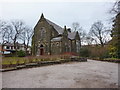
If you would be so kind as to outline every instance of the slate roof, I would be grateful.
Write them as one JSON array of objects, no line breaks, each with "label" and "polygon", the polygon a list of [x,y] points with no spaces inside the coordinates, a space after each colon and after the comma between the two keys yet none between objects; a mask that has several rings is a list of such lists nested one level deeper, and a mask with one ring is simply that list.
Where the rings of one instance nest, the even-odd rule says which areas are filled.
[{"label": "slate roof", "polygon": [[14,46],[14,44],[12,43],[5,43],[2,45],[10,46]]},{"label": "slate roof", "polygon": [[47,22],[54,27],[59,34],[62,34],[64,30],[63,28],[56,24],[47,19],[46,20]]},{"label": "slate roof", "polygon": [[[46,20],[47,22],[54,27],[56,31],[60,34],[63,34],[64,29],[58,25],[47,19]],[[75,39],[76,32],[75,31],[70,33],[69,31],[68,34],[68,38],[71,39]],[[58,41],[63,37],[55,37],[57,38],[54,38],[50,41]]]},{"label": "slate roof", "polygon": [[61,37],[56,37],[51,40],[52,41],[59,41],[63,38]]},{"label": "slate roof", "polygon": [[76,32],[70,32],[72,33],[68,33],[68,38],[71,39],[75,39]]},{"label": "slate roof", "polygon": [[[14,44],[9,42],[5,43],[2,45],[10,46],[14,46]],[[21,46],[25,45],[23,44],[21,44],[17,42],[16,45]]]}]

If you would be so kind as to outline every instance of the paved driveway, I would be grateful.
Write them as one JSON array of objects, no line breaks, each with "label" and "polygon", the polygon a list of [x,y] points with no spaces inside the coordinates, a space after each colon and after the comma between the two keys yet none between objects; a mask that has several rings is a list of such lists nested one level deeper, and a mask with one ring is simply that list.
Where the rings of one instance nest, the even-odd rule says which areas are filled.
[{"label": "paved driveway", "polygon": [[2,75],[2,84],[3,88],[117,88],[118,86],[118,64],[114,63],[105,62],[90,60],[87,61],[89,62],[73,62],[64,64],[60,64],[56,65],[46,66],[34,68],[24,69],[15,71],[3,72]]}]

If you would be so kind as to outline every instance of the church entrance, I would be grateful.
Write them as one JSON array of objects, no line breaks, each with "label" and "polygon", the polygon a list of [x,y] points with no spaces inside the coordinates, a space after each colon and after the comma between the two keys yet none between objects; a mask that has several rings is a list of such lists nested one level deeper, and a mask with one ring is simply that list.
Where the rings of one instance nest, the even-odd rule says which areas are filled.
[{"label": "church entrance", "polygon": [[40,45],[40,55],[44,55],[44,49],[43,45]]}]

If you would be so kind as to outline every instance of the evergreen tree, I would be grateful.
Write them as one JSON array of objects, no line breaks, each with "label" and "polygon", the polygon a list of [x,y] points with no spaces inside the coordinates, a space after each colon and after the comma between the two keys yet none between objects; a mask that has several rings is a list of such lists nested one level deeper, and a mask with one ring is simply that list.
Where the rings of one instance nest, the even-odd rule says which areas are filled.
[{"label": "evergreen tree", "polygon": [[117,4],[118,8],[118,12],[113,22],[114,22],[111,36],[112,36],[112,45],[114,48],[115,49],[113,53],[117,54],[115,56],[115,57],[120,58],[120,9],[119,11],[120,4],[120,0]]}]

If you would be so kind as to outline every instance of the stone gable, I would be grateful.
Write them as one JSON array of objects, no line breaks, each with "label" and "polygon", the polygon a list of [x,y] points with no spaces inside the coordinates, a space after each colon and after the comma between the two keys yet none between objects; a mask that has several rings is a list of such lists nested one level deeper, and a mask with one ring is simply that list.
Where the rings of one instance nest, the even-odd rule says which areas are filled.
[{"label": "stone gable", "polygon": [[48,55],[52,54],[50,55],[60,54],[68,52],[79,53],[80,45],[80,38],[78,32],[69,32],[67,28],[66,27],[66,26],[63,28],[49,20],[45,18],[43,14],[42,14],[40,19],[34,28],[34,34],[32,38],[32,54],[35,55],[39,56],[40,55]]}]

